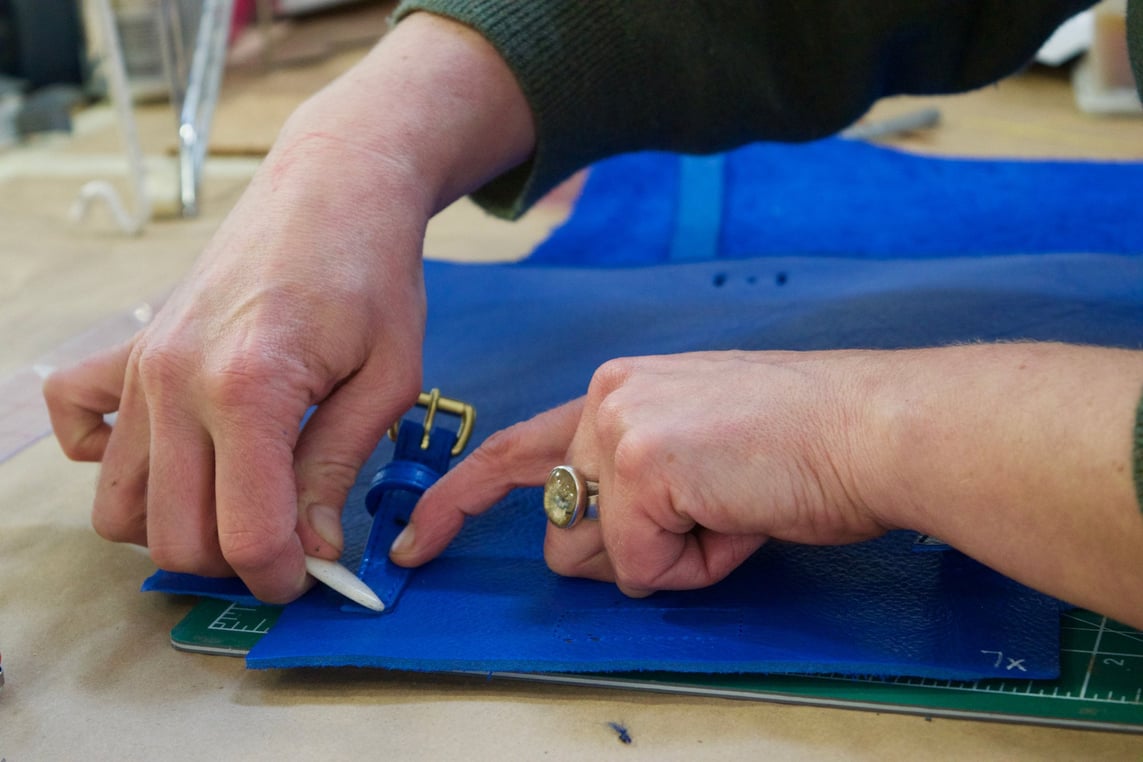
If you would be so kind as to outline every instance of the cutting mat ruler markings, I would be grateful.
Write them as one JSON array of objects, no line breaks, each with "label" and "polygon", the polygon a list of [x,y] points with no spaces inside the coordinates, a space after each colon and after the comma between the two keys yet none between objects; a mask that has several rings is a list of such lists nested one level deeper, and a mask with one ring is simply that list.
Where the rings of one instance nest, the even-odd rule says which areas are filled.
[{"label": "cutting mat ruler markings", "polygon": [[[244,606],[236,603],[232,603],[208,625],[208,629],[221,632],[227,632],[248,633],[258,635],[263,635],[269,631],[276,617],[261,611],[259,607]],[[249,620],[244,617],[249,614],[254,614]]]},{"label": "cutting mat ruler markings", "polygon": [[[759,675],[697,675],[678,673],[564,674],[492,673],[499,677],[531,681],[749,699],[906,713],[926,716],[1009,721],[1056,726],[1143,733],[1143,633],[1091,612],[1076,610],[1063,615],[1061,631],[1061,677],[1053,681],[1019,680],[1020,660],[998,651],[981,652],[1014,674],[1014,678],[963,682],[914,678]],[[223,601],[203,600],[171,632],[172,643],[181,650],[238,656],[246,654],[277,619],[281,609],[269,606],[246,606]]]},{"label": "cutting mat ruler markings", "polygon": [[281,608],[269,606],[251,606],[227,601],[205,600],[196,606],[171,632],[171,641],[175,648],[188,651],[221,655],[244,656],[276,622],[281,612]]},{"label": "cutting mat ruler markings", "polygon": [[[1090,612],[1079,611],[1064,613],[1062,624],[1061,671],[1066,679],[1054,681],[987,680],[972,682],[941,681],[917,678],[843,678],[848,681],[972,693],[999,694],[1067,701],[1081,701],[1133,706],[1138,711],[1143,712],[1143,634]],[[986,652],[996,655],[996,666],[1007,664],[1007,669],[1019,669],[1019,660],[1006,657],[1000,652]]]}]

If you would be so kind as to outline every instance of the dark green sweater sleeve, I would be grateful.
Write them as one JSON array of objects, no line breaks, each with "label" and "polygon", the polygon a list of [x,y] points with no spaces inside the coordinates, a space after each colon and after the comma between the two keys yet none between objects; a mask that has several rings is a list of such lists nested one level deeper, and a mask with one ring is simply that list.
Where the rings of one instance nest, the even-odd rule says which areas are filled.
[{"label": "dark green sweater sleeve", "polygon": [[588,0],[404,0],[395,12],[396,21],[419,9],[450,17],[476,29],[497,49],[514,72],[534,113],[538,143],[530,161],[479,190],[473,197],[493,214],[514,218],[570,173],[606,156],[635,150],[658,149],[697,153],[722,150],[756,140],[805,141],[836,133],[860,117],[878,98],[898,94],[938,94],[970,90],[998,80],[1023,66],[1062,20],[1092,4],[1094,0]]}]

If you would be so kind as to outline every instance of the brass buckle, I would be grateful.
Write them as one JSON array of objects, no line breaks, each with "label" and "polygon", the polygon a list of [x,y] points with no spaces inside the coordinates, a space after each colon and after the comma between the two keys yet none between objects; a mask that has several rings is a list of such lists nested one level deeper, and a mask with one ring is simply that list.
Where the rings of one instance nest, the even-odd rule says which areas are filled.
[{"label": "brass buckle", "polygon": [[[475,418],[475,408],[470,404],[441,396],[439,388],[434,388],[427,392],[420,392],[416,405],[427,408],[423,426],[424,432],[421,443],[421,449],[428,449],[430,440],[429,435],[437,410],[457,416],[461,419],[456,442],[450,452],[453,457],[458,456],[465,448],[471,436]],[[396,421],[389,429],[389,437],[395,441],[397,437],[398,425]]]}]

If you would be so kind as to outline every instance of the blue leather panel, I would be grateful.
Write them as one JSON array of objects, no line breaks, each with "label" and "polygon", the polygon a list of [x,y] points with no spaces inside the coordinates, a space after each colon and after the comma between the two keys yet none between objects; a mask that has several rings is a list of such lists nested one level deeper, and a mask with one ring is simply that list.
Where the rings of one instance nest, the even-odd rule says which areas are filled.
[{"label": "blue leather panel", "polygon": [[[833,140],[810,147],[752,147],[727,158],[717,261],[669,264],[678,204],[678,159],[651,155],[618,158],[594,174],[575,217],[525,266],[426,264],[430,308],[425,347],[425,386],[474,404],[479,412],[474,445],[494,431],[583,393],[596,366],[616,356],[708,349],[819,349],[849,347],[909,347],[994,339],[1059,340],[1139,348],[1143,335],[1143,260],[1119,252],[1143,250],[1140,216],[1121,212],[1138,206],[1139,166],[998,162],[934,162]],[[545,526],[538,490],[517,490],[489,513],[471,521],[442,557],[410,576],[399,608],[387,617],[343,610],[341,598],[318,589],[292,605],[247,660],[252,667],[360,665],[419,670],[607,671],[640,669],[709,672],[833,672],[949,678],[1052,677],[1058,668],[1058,602],[1027,590],[954,551],[917,553],[909,532],[839,549],[768,544],[726,581],[706,590],[627,600],[610,585],[556,577],[542,563],[541,542]],[[383,441],[363,472],[345,510],[348,567],[358,563],[371,521],[363,503],[374,473],[392,458],[393,444]],[[239,595],[213,581],[161,573],[148,582],[151,589]],[[1034,194],[1020,209],[1042,203],[1041,215],[1016,214],[1017,230],[1002,218],[1018,191]],[[1030,251],[1108,251],[1112,254],[983,255],[1015,249]],[[798,162],[819,181],[812,194],[799,190]],[[769,209],[766,228],[748,217]],[[896,200],[884,208],[874,204],[874,193]],[[763,199],[760,185],[784,182]],[[1061,212],[1063,195],[1072,196],[1076,207]],[[906,201],[930,211],[899,212]]]},{"label": "blue leather panel", "polygon": [[[995,651],[1022,659],[1020,678],[1049,677],[1057,670],[1058,604],[1011,582],[955,552],[915,553],[909,534],[839,549],[768,545],[732,577],[707,591],[659,594],[642,601],[626,600],[610,585],[555,577],[543,564],[540,547],[545,524],[537,490],[519,490],[488,514],[472,521],[444,556],[412,576],[398,612],[383,618],[343,612],[337,599],[318,591],[288,608],[274,631],[249,655],[250,666],[365,665],[407,669],[531,670],[817,671],[960,678],[1007,675],[1007,660],[997,666]],[[1116,256],[1065,255],[883,262],[809,258],[776,258],[608,271],[429,264],[426,273],[432,308],[426,348],[426,382],[479,408],[477,441],[503,426],[579,394],[599,362],[617,355],[709,348],[905,347],[978,339],[1056,339],[1135,347],[1143,333],[1143,260]],[[387,442],[374,457],[347,509],[347,536],[361,537],[369,515],[359,507],[371,473],[391,456]]]}]

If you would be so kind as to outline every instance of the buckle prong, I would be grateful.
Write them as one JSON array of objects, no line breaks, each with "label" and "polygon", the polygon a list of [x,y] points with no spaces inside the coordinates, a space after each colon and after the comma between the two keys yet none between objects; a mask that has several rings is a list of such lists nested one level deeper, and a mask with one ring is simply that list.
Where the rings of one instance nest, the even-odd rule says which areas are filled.
[{"label": "buckle prong", "polygon": [[[421,449],[428,449],[430,440],[430,431],[438,411],[458,416],[461,421],[456,441],[450,452],[453,457],[458,456],[465,448],[471,436],[475,418],[475,408],[467,403],[441,396],[439,388],[434,388],[427,392],[420,392],[416,405],[427,408],[424,423],[424,433],[421,443]],[[395,422],[390,428],[388,433],[391,439],[396,440],[399,424]]]}]

